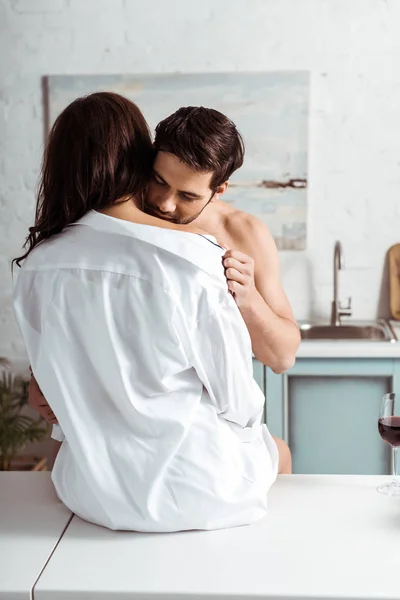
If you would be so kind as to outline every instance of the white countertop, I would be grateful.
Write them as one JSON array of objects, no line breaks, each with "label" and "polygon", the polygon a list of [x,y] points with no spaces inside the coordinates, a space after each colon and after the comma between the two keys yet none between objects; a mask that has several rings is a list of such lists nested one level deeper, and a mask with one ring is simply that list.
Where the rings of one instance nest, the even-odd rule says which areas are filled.
[{"label": "white countertop", "polygon": [[0,472],[0,600],[29,600],[31,596],[31,591],[41,571],[57,543],[72,515],[61,503],[56,497],[49,473],[43,472],[36,473],[22,472]]},{"label": "white countertop", "polygon": [[34,592],[34,600],[92,600],[105,599],[192,600],[290,599],[334,599],[397,600],[400,595],[400,498],[383,497],[374,488],[388,477],[370,476],[295,476],[280,476],[270,492],[269,514],[263,521],[248,527],[208,532],[191,532],[172,534],[138,534],[127,532],[115,532],[89,524],[74,517],[39,579]]},{"label": "white countertop", "polygon": [[381,342],[343,341],[330,340],[328,341],[302,341],[297,352],[296,358],[400,358],[400,343]]},{"label": "white countertop", "polygon": [[[394,342],[356,341],[326,340],[322,341],[302,341],[297,353],[297,358],[400,358],[400,341]],[[389,321],[398,339],[400,339],[400,322],[396,321]]]}]

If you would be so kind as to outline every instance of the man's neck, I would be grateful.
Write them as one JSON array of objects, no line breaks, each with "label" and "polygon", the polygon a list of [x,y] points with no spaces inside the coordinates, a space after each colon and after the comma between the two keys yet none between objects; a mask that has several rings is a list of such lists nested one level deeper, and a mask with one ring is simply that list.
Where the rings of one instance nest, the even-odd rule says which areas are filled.
[{"label": "man's neck", "polygon": [[211,234],[222,226],[229,215],[235,212],[235,209],[227,203],[220,200],[213,202],[211,202],[193,223],[202,228],[208,230]]}]

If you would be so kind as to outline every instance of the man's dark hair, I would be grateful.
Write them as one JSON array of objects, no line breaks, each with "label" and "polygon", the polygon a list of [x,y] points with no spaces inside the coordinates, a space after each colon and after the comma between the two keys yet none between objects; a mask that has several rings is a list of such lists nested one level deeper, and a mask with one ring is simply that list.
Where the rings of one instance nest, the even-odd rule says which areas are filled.
[{"label": "man's dark hair", "polygon": [[188,166],[196,171],[213,173],[210,188],[215,191],[217,187],[229,179],[233,172],[243,164],[244,152],[244,142],[234,123],[227,117],[216,110],[202,107],[183,107],[159,123],[156,128],[154,146],[156,151],[163,151],[171,153]]},{"label": "man's dark hair", "polygon": [[45,149],[37,198],[35,224],[31,227],[25,243],[26,253],[12,262],[19,264],[38,243],[60,232],[68,225],[76,221],[92,209],[102,209],[125,197],[134,196],[142,192],[149,181],[154,154],[149,128],[139,108],[131,101],[115,93],[99,92],[75,100],[58,116],[50,132]]}]

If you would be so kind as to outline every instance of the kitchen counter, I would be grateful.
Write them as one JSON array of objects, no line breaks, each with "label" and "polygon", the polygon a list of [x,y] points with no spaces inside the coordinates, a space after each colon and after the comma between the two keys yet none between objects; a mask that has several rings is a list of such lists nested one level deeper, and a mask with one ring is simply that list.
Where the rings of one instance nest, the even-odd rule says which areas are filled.
[{"label": "kitchen counter", "polygon": [[[322,341],[318,340],[308,341],[302,341],[297,353],[297,358],[400,358],[400,341],[394,342],[357,341],[327,340]],[[396,321],[389,321],[399,341],[400,339],[400,322]]]},{"label": "kitchen counter", "polygon": [[387,476],[332,476],[302,475],[280,476],[270,492],[268,517],[252,526],[220,531],[167,534],[141,534],[111,531],[85,522],[69,513],[60,503],[53,492],[49,473],[0,473],[0,554],[0,597],[9,600],[29,599],[33,591],[35,600],[80,600],[142,598],[197,600],[239,600],[260,598],[279,599],[338,599],[393,600],[398,598],[398,574],[400,570],[398,543],[400,532],[400,499],[381,496],[375,489]]},{"label": "kitchen counter", "polygon": [[34,600],[93,600],[104,597],[108,600],[127,599],[233,600],[270,599],[334,599],[397,600],[399,596],[400,553],[399,548],[400,524],[400,499],[382,496],[375,489],[378,484],[387,480],[387,476],[340,476],[292,475],[279,477],[269,496],[269,514],[265,519],[251,526],[210,532],[190,532],[171,534],[140,534],[128,532],[116,532],[92,525],[74,517],[36,584],[34,591]]},{"label": "kitchen counter", "polygon": [[45,564],[59,540],[72,515],[61,503],[57,498],[50,477],[50,473],[42,472],[0,472],[0,600],[29,600],[31,596],[31,591]]}]

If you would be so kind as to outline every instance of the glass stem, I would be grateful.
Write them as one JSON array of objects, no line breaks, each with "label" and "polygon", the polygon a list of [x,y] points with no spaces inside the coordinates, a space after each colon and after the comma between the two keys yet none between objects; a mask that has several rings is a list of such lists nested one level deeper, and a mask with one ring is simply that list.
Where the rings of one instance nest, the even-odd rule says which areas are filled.
[{"label": "glass stem", "polygon": [[392,454],[393,460],[392,458],[393,472],[393,482],[400,487],[400,479],[398,473],[398,447],[396,447],[392,446]]}]

